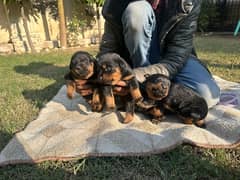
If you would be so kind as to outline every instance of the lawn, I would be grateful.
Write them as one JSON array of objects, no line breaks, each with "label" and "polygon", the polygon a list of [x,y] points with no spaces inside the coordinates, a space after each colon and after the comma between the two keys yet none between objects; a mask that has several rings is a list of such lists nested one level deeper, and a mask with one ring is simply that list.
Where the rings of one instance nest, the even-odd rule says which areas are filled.
[{"label": "lawn", "polygon": [[[236,149],[220,149],[214,150],[198,148],[187,145],[183,145],[171,151],[161,154],[143,157],[116,157],[94,158],[86,158],[68,162],[57,161],[53,162],[50,161],[34,165],[20,165],[8,166],[0,168],[0,180],[15,179],[57,179],[92,179],[96,178],[103,179],[147,179],[151,178],[166,179],[239,179],[240,175],[240,147]],[[48,53],[0,56],[0,150],[4,149],[3,148],[15,133],[23,129],[28,123],[36,118],[40,110],[57,92],[64,83],[63,77],[68,67],[69,59],[74,50],[68,51],[56,51]],[[214,74],[231,81],[240,82],[240,39],[235,38],[207,37],[196,37],[195,43],[199,57],[203,60]],[[87,50],[93,54],[97,54],[97,47],[92,47],[82,50]]]}]

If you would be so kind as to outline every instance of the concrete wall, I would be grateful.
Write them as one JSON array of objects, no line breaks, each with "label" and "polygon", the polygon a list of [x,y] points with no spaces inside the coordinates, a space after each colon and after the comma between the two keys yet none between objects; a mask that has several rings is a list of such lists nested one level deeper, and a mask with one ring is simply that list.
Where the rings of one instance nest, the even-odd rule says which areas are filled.
[{"label": "concrete wall", "polygon": [[[46,41],[45,31],[44,29],[43,20],[41,14],[38,14],[38,17],[35,19],[31,16],[28,22],[29,31],[30,31],[33,43],[37,51],[41,51],[43,49],[49,48],[53,48],[58,46],[59,36],[59,27],[57,19],[56,21],[47,11],[47,20],[51,41]],[[23,24],[21,17],[18,22],[11,21],[11,27],[13,36],[12,38],[15,49],[18,53],[30,51],[27,41]],[[91,24],[91,28],[89,27],[84,30],[84,37],[81,35],[77,36],[78,42],[77,44],[72,44],[72,46],[85,46],[91,44],[95,39],[98,43],[98,33],[97,20]],[[9,34],[7,30],[7,20],[4,11],[2,1],[0,3],[0,51],[7,51],[4,49],[4,45],[11,47],[8,43],[9,39]],[[74,5],[73,2],[75,0],[69,0],[65,2],[65,13],[67,22],[69,22],[74,14],[72,14]],[[105,22],[101,16],[101,27],[104,27],[103,23]],[[103,33],[103,28],[102,31]]]}]

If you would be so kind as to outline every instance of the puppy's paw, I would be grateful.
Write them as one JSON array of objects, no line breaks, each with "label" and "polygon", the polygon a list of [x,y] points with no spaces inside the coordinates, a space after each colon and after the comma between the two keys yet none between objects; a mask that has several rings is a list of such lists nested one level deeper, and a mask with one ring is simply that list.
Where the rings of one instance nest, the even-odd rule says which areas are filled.
[{"label": "puppy's paw", "polygon": [[116,110],[116,106],[114,96],[106,96],[105,102],[106,106],[106,111],[110,111],[111,112]]},{"label": "puppy's paw", "polygon": [[155,117],[149,121],[153,122],[152,123],[157,125],[158,124],[167,118],[164,116],[158,116],[160,117]]},{"label": "puppy's paw", "polygon": [[164,117],[164,112],[158,107],[155,107],[151,108],[148,112],[148,114],[152,115],[153,117],[157,119],[162,119],[160,118]]},{"label": "puppy's paw", "polygon": [[155,106],[154,102],[150,101],[146,101],[146,100],[141,99],[137,101],[136,104],[138,107],[144,110],[147,110],[154,107]]},{"label": "puppy's paw", "polygon": [[195,122],[195,125],[199,127],[204,128],[206,127],[205,120],[203,119],[201,120],[199,120]]},{"label": "puppy's paw", "polygon": [[75,90],[75,83],[72,81],[67,81],[67,85],[66,83],[67,89],[67,96],[69,99],[73,99],[74,94]]},{"label": "puppy's paw", "polygon": [[152,123],[156,125],[157,125],[162,121],[158,119],[153,118],[155,119],[152,119],[150,120],[151,122]]},{"label": "puppy's paw", "polygon": [[185,124],[192,125],[193,123],[193,119],[191,118],[183,118],[183,123]]},{"label": "puppy's paw", "polygon": [[124,124],[131,122],[133,119],[134,118],[132,114],[130,113],[126,113],[126,117],[124,118],[123,123],[126,123]]},{"label": "puppy's paw", "polygon": [[68,92],[67,91],[67,96],[69,99],[73,99],[74,93],[70,92],[72,93]]},{"label": "puppy's paw", "polygon": [[106,110],[108,112],[112,112],[116,111],[116,106],[112,104],[110,105],[106,105],[105,111]]},{"label": "puppy's paw", "polygon": [[103,106],[102,105],[100,102],[93,102],[91,105],[93,113],[94,112],[98,112],[102,111]]}]

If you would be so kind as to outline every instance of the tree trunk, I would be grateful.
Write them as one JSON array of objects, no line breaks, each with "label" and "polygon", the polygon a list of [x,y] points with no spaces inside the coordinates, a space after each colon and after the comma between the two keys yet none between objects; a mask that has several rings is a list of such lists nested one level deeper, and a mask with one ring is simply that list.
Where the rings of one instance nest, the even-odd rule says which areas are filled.
[{"label": "tree trunk", "polygon": [[24,10],[24,7],[21,7],[21,14],[23,21],[23,25],[26,35],[29,46],[31,50],[31,52],[35,53],[36,51],[32,42],[31,36],[28,28],[27,18],[26,18]]},{"label": "tree trunk", "polygon": [[16,51],[15,48],[14,41],[13,43],[12,36],[13,36],[12,33],[11,24],[8,11],[7,9],[6,2],[3,3],[4,12],[6,17],[7,23],[7,27],[9,35],[9,43],[12,43],[14,53]]},{"label": "tree trunk", "polygon": [[47,18],[46,15],[46,8],[43,7],[43,4],[41,7],[41,15],[44,29],[45,35],[45,39],[46,41],[50,41],[51,40],[49,31]]},{"label": "tree trunk", "polygon": [[65,18],[64,9],[64,5],[63,0],[58,0],[58,8],[59,20],[60,40],[60,44],[61,48],[66,48],[67,46],[66,28]]},{"label": "tree trunk", "polygon": [[102,34],[101,29],[101,25],[100,12],[99,6],[100,5],[96,4],[96,12],[97,18],[98,30],[98,34],[99,42],[101,42]]}]

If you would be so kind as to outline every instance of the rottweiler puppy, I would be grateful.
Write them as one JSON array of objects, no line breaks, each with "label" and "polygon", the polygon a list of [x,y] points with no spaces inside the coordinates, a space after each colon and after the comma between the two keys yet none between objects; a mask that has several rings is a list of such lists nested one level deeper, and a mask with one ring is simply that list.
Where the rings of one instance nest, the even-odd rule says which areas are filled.
[{"label": "rottweiler puppy", "polygon": [[157,102],[157,105],[149,110],[148,112],[153,115],[155,119],[161,120],[162,117],[164,117],[164,111],[165,109],[175,113],[182,119],[185,124],[194,124],[200,127],[204,127],[204,119],[207,115],[208,111],[208,107],[206,101],[199,95],[191,89],[180,84],[176,83],[172,83],[166,76],[159,74],[155,74],[153,75],[146,75],[146,79],[144,83],[145,92],[149,98]]},{"label": "rottweiler puppy", "polygon": [[73,97],[75,91],[76,93],[76,88],[77,84],[81,83],[86,81],[86,84],[93,86],[93,93],[92,95],[84,96],[84,97],[92,107],[93,112],[94,111],[101,111],[102,109],[102,102],[100,89],[98,87],[96,82],[98,71],[98,67],[96,59],[91,55],[87,52],[83,51],[78,51],[72,55],[69,66],[69,70],[71,70],[63,77],[66,81],[67,89],[67,95],[71,100]]},{"label": "rottweiler puppy", "polygon": [[104,85],[105,83],[104,90],[103,88],[105,99],[106,109],[110,110],[114,110],[116,108],[114,95],[112,87],[118,83],[120,81],[124,81],[127,85],[128,91],[126,94],[122,94],[123,97],[125,97],[126,107],[126,116],[123,123],[127,123],[133,120],[134,110],[135,103],[138,106],[142,106],[147,108],[147,107],[152,105],[150,105],[143,101],[143,97],[139,88],[139,85],[137,80],[134,75],[133,71],[130,66],[126,63],[126,61],[117,54],[115,53],[108,53],[101,55],[98,60],[99,68],[99,72],[98,79],[103,82]]}]

